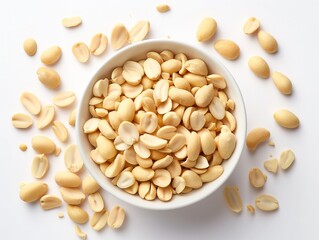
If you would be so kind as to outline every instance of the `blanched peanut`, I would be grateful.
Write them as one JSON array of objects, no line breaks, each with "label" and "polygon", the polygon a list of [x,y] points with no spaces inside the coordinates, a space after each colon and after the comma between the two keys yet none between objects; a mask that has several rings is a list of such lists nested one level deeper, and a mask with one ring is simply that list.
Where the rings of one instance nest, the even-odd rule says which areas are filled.
[{"label": "blanched peanut", "polygon": [[275,71],[275,72],[272,73],[271,77],[275,85],[280,92],[286,95],[290,95],[292,92],[292,84],[289,78],[283,74]]},{"label": "blanched peanut", "polygon": [[295,155],[293,151],[289,149],[287,150],[286,150],[282,152],[281,151],[279,163],[280,167],[284,170],[287,170],[291,165],[294,161],[295,159]]},{"label": "blanched peanut", "polygon": [[249,67],[254,74],[259,77],[265,79],[269,78],[270,74],[270,70],[268,65],[266,61],[262,58],[257,56],[254,56],[249,59],[248,64]]},{"label": "blanched peanut", "polygon": [[186,187],[190,187],[194,189],[200,188],[201,187],[203,183],[200,177],[194,172],[190,170],[187,170],[183,172],[182,177],[185,181],[185,185]]},{"label": "blanched peanut", "polygon": [[262,171],[258,168],[252,168],[249,172],[249,180],[251,185],[256,188],[261,188],[263,187],[265,183],[267,178]]},{"label": "blanched peanut", "polygon": [[226,40],[222,39],[224,40],[219,40],[215,42],[214,47],[217,52],[225,58],[229,60],[235,60],[239,57],[240,53],[240,49],[238,45],[234,42],[230,40]]},{"label": "blanched peanut", "polygon": [[166,168],[167,167],[172,163],[173,159],[173,157],[169,155],[167,155],[167,156],[159,160],[158,160],[155,162],[154,163],[152,167],[153,170]]},{"label": "blanched peanut", "polygon": [[161,13],[164,13],[170,10],[170,9],[169,5],[165,4],[160,4],[156,6],[157,11]]},{"label": "blanched peanut", "polygon": [[254,17],[252,17],[248,19],[247,20],[244,25],[243,30],[245,34],[252,34],[254,33],[259,29],[260,25],[259,21]]},{"label": "blanched peanut", "polygon": [[300,122],[298,118],[295,114],[290,111],[285,109],[280,109],[282,110],[277,110],[274,114],[274,118],[279,125],[285,128],[292,129],[296,128],[298,127]]},{"label": "blanched peanut", "polygon": [[133,101],[130,99],[126,99],[122,101],[121,102],[117,111],[118,111],[119,116],[122,121],[127,121],[131,122],[134,118],[135,112],[135,107]]},{"label": "blanched peanut", "polygon": [[240,196],[239,191],[237,186],[226,186],[224,189],[224,196],[227,204],[230,210],[236,213],[240,213],[242,210],[242,200]]},{"label": "blanched peanut", "polygon": [[205,155],[209,155],[213,153],[214,153],[215,149],[216,149],[216,145],[213,137],[211,133],[206,129],[200,134],[200,138],[201,146],[202,150]]},{"label": "blanched peanut", "polygon": [[190,59],[192,60],[188,60],[185,64],[185,68],[190,72],[194,74],[206,76],[208,74],[208,70],[205,62],[200,59]]},{"label": "blanched peanut", "polygon": [[248,134],[246,138],[246,144],[247,146],[250,151],[255,151],[255,150],[259,144],[268,140],[270,136],[270,132],[267,129],[263,128],[256,128],[252,130],[248,133]]},{"label": "blanched peanut", "polygon": [[32,139],[32,147],[37,153],[42,154],[50,154],[54,152],[56,148],[56,146],[54,142],[50,139],[44,136],[37,136],[33,138]]},{"label": "blanched peanut", "polygon": [[163,115],[163,123],[164,125],[168,125],[176,127],[180,124],[181,120],[181,117],[175,112],[168,112]]},{"label": "blanched peanut", "polygon": [[61,48],[57,46],[52,46],[44,51],[41,55],[41,60],[44,64],[48,65],[52,65],[56,63],[61,57],[62,53]]},{"label": "blanched peanut", "polygon": [[157,188],[157,195],[160,200],[165,202],[171,200],[173,193],[172,187],[170,186],[168,186],[164,188],[160,187]]},{"label": "blanched peanut", "polygon": [[207,82],[206,77],[199,75],[191,73],[190,74],[189,72],[184,75],[183,74],[183,78],[189,82],[192,87],[201,87],[207,84]]},{"label": "blanched peanut", "polygon": [[275,38],[270,34],[262,30],[261,29],[258,33],[258,40],[260,45],[266,52],[271,53],[276,53],[278,50],[278,44]]},{"label": "blanched peanut", "polygon": [[20,188],[20,193],[19,193],[21,200],[25,201],[26,202],[34,202],[38,200],[44,195],[46,194],[48,190],[48,186],[46,183],[42,182],[31,182],[33,183],[29,183],[23,184]]},{"label": "blanched peanut", "polygon": [[167,187],[171,182],[171,178],[170,174],[167,170],[163,169],[158,169],[154,171],[156,172],[155,173],[152,179],[153,184],[154,184],[159,187]]},{"label": "blanched peanut", "polygon": [[72,205],[79,205],[84,201],[85,197],[84,193],[82,193],[79,189],[75,188],[69,188],[61,187],[60,190],[61,195],[64,201],[69,204]]},{"label": "blanched peanut", "polygon": [[25,51],[27,55],[32,56],[34,56],[36,54],[37,50],[37,44],[35,40],[31,38],[29,38],[25,40],[23,44],[24,51]]},{"label": "blanched peanut", "polygon": [[29,92],[23,92],[20,97],[20,101],[23,105],[30,113],[34,115],[38,115],[40,113],[41,109],[41,104],[37,97],[33,94]]},{"label": "blanched peanut", "polygon": [[86,177],[85,177],[82,183],[82,187],[83,193],[86,193],[84,194],[88,195],[92,194],[96,192],[100,189],[100,187],[93,177],[89,175]]},{"label": "blanched peanut", "polygon": [[97,192],[90,194],[88,197],[88,202],[90,207],[92,211],[97,212],[101,212],[104,208],[104,201],[100,193],[98,192]]},{"label": "blanched peanut", "polygon": [[220,155],[223,159],[229,159],[232,154],[235,148],[236,144],[236,138],[234,134],[230,132],[221,132],[221,133],[218,138],[218,151]]},{"label": "blanched peanut", "polygon": [[149,149],[153,150],[157,150],[162,148],[167,144],[167,140],[162,139],[158,137],[148,134],[144,134],[140,136],[140,141]]},{"label": "blanched peanut", "polygon": [[129,38],[129,34],[126,28],[123,24],[119,23],[113,28],[110,39],[110,42],[112,49],[116,49],[115,50],[119,49],[127,42]]},{"label": "blanched peanut", "polygon": [[153,133],[156,129],[158,125],[158,122],[156,114],[152,112],[148,112],[144,114],[141,119],[140,125],[143,130],[144,131],[148,133]]},{"label": "blanched peanut", "polygon": [[43,210],[48,210],[59,207],[63,204],[62,203],[61,199],[53,195],[43,195],[40,200],[40,204]]},{"label": "blanched peanut", "polygon": [[80,207],[78,206],[68,205],[67,207],[67,211],[68,215],[72,221],[79,224],[83,224],[87,222],[89,218],[89,217],[86,211]]},{"label": "blanched peanut", "polygon": [[115,229],[120,228],[122,225],[125,219],[125,210],[119,206],[114,206],[116,207],[113,207],[109,214],[107,223],[108,223],[109,226]]},{"label": "blanched peanut", "polygon": [[58,185],[62,187],[79,187],[81,184],[81,178],[77,175],[71,172],[67,171],[62,171],[55,174],[55,180]]},{"label": "blanched peanut", "polygon": [[133,43],[136,42],[141,41],[145,38],[149,31],[150,25],[149,21],[143,20],[141,20],[135,24],[129,32],[129,37],[128,41],[129,43]]},{"label": "blanched peanut", "polygon": [[187,140],[187,154],[188,158],[192,161],[195,161],[198,157],[200,153],[201,149],[200,137],[199,136],[196,132],[191,132],[191,133],[188,139]]},{"label": "blanched peanut", "polygon": [[54,70],[50,68],[43,67],[39,67],[37,71],[38,78],[42,84],[51,89],[55,89],[59,87],[61,83],[61,79],[58,73]]},{"label": "blanched peanut", "polygon": [[100,136],[97,137],[96,141],[97,145],[97,149],[100,154],[101,154],[103,158],[108,159],[112,159],[115,155],[116,157],[117,152],[115,148],[114,143],[105,137],[100,135]]},{"label": "blanched peanut", "polygon": [[278,200],[274,197],[270,195],[267,195],[264,194],[257,196],[255,200],[255,204],[257,208],[263,211],[274,211],[278,209],[279,208],[279,204]]},{"label": "blanched peanut", "polygon": [[83,165],[83,161],[79,152],[78,148],[76,144],[71,144],[67,146],[64,153],[64,161],[65,165],[70,172],[76,173],[80,171],[82,169]]},{"label": "blanched peanut", "polygon": [[220,165],[215,165],[217,166],[212,166],[208,168],[208,170],[204,173],[200,175],[200,177],[203,183],[208,182],[210,182],[216,180],[222,174],[224,170],[222,166]]},{"label": "blanched peanut", "polygon": [[212,84],[210,84],[202,87],[196,92],[195,97],[195,103],[200,107],[206,107],[209,105],[213,98],[214,88]]},{"label": "blanched peanut", "polygon": [[197,39],[199,42],[206,41],[212,38],[215,34],[217,30],[217,24],[215,20],[215,19],[208,17],[204,17],[206,18],[202,19],[197,29],[197,34],[196,32]]}]

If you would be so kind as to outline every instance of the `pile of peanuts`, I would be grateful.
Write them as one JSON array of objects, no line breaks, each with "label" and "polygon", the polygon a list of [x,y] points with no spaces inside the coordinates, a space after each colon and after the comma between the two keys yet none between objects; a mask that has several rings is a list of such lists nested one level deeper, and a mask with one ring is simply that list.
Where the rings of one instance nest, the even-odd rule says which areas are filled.
[{"label": "pile of peanuts", "polygon": [[236,137],[233,132],[236,128],[236,120],[232,113],[235,107],[235,102],[227,97],[227,85],[223,76],[209,72],[205,62],[200,59],[188,59],[186,55],[182,53],[175,54],[169,50],[165,50],[160,53],[153,51],[147,53],[146,58],[137,62],[128,60],[124,65],[113,70],[111,76],[97,81],[94,85],[92,91],[93,96],[89,102],[89,110],[92,117],[85,122],[83,130],[87,135],[89,141],[94,148],[90,154],[93,161],[100,166],[101,171],[110,179],[112,183],[130,194],[138,194],[142,199],[153,200],[157,197],[162,201],[169,201],[174,194],[188,193],[194,189],[202,188],[203,183],[214,181],[223,173],[222,162],[230,158],[236,146]]}]

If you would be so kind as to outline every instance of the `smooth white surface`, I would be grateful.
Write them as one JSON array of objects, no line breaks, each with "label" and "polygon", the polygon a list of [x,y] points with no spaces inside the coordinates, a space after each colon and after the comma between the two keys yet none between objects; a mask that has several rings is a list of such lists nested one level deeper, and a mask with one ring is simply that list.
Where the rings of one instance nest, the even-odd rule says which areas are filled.
[{"label": "smooth white surface", "polygon": [[[42,50],[56,44],[63,48],[63,58],[54,68],[62,75],[63,90],[72,90],[79,94],[83,89],[86,82],[112,52],[110,47],[105,55],[91,58],[89,64],[80,64],[74,58],[71,52],[72,45],[78,41],[88,42],[96,32],[105,32],[109,38],[112,27],[118,22],[122,22],[129,28],[139,19],[148,19],[151,23],[151,32],[147,38],[163,38],[167,37],[191,43],[196,43],[195,32],[199,21],[206,16],[213,16],[218,23],[218,33],[212,41],[197,45],[209,53],[216,54],[212,47],[214,40],[221,38],[234,39],[241,47],[241,56],[237,61],[231,62],[218,57],[231,71],[238,83],[244,96],[248,117],[248,129],[260,126],[268,128],[272,134],[272,139],[276,144],[275,148],[264,145],[252,154],[245,149],[240,161],[226,185],[238,184],[245,205],[253,202],[256,195],[260,193],[269,193],[275,195],[280,203],[280,209],[273,213],[264,213],[257,210],[255,215],[251,215],[245,210],[239,215],[234,214],[228,210],[223,199],[222,188],[210,197],[189,207],[167,212],[155,212],[132,207],[104,193],[108,209],[118,203],[127,210],[127,219],[122,229],[116,231],[108,228],[98,233],[94,232],[87,223],[82,229],[93,239],[319,239],[317,216],[319,212],[318,173],[319,166],[318,141],[318,111],[317,100],[319,71],[317,57],[319,53],[319,24],[317,16],[319,8],[317,0],[291,1],[278,1],[274,0],[262,1],[251,0],[239,1],[167,1],[172,9],[169,13],[163,14],[156,13],[155,6],[163,1],[84,1],[78,0],[61,1],[19,1],[13,0],[1,5],[0,11],[1,25],[0,51],[1,77],[2,89],[0,102],[2,115],[0,119],[1,140],[1,186],[0,211],[2,215],[1,239],[78,239],[73,230],[73,224],[68,218],[58,219],[56,214],[66,208],[43,212],[37,204],[26,204],[20,201],[18,194],[19,183],[23,181],[32,181],[30,166],[34,153],[30,146],[31,137],[40,133],[50,136],[57,141],[50,128],[41,132],[34,128],[24,131],[14,129],[11,124],[11,115],[16,112],[26,112],[18,100],[22,91],[36,92],[43,104],[49,104],[55,92],[48,90],[37,81],[36,70],[40,65],[39,57]],[[249,187],[247,171],[253,166],[262,167],[263,161],[269,158],[269,153],[276,157],[286,148],[292,148],[296,155],[296,161],[288,172],[281,171],[276,175],[268,174],[268,179],[264,189],[257,191]],[[253,55],[260,55],[268,61],[272,70],[280,70],[292,79],[294,87],[293,95],[289,97],[281,95],[274,86],[271,79],[263,80],[256,78],[247,67],[247,59]],[[274,55],[266,54],[259,46],[256,38],[244,35],[241,29],[245,20],[253,15],[261,21],[263,30],[270,32],[278,39],[280,51]],[[288,108],[300,116],[301,126],[298,130],[288,131],[277,126],[272,117],[274,111],[279,108]],[[59,158],[50,157],[51,170],[44,180],[51,184],[50,193],[60,194],[52,178],[56,170],[64,169],[62,154]],[[37,40],[39,47],[37,55],[32,58],[26,56],[22,49],[23,40],[31,36]],[[79,14],[83,20],[83,25],[75,29],[65,29],[61,24],[61,18]],[[67,123],[69,109],[59,111],[57,118]],[[30,147],[24,154],[17,148],[20,143],[26,143]],[[75,141],[74,133],[69,142]],[[74,128],[67,126],[72,133]]]},{"label": "smooth white surface", "polygon": [[[162,40],[147,40],[128,46],[111,57],[105,63],[93,76],[82,94],[79,102],[77,114],[76,136],[76,140],[85,165],[88,171],[105,190],[122,200],[135,206],[152,210],[169,210],[187,206],[203,199],[215,191],[226,181],[233,171],[238,163],[245,144],[245,140],[247,124],[245,108],[242,95],[238,86],[231,74],[221,62],[215,57],[206,53],[195,46],[178,41],[164,39]],[[172,201],[164,203],[158,199],[151,201],[146,201],[137,195],[131,195],[113,185],[110,180],[102,173],[98,165],[90,158],[90,152],[93,148],[89,142],[87,136],[83,131],[83,127],[85,123],[91,116],[88,109],[90,99],[92,98],[92,88],[97,81],[111,75],[112,70],[129,60],[137,60],[144,59],[147,53],[151,51],[161,52],[166,49],[170,49],[176,53],[183,52],[189,59],[196,58],[201,58],[207,65],[209,73],[214,73],[222,75],[227,82],[227,93],[229,98],[233,99],[236,103],[236,109],[232,112],[237,121],[235,134],[237,139],[236,147],[230,158],[223,164],[224,170],[223,174],[216,180],[208,184],[204,184],[203,187],[188,194],[182,194],[174,197]]]}]

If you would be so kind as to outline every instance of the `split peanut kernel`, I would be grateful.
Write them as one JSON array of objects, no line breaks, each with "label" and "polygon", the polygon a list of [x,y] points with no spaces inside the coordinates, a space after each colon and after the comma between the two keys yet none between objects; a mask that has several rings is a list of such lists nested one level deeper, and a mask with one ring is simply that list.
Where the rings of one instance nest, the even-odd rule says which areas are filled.
[{"label": "split peanut kernel", "polygon": [[[234,108],[234,101],[227,96],[227,83],[223,76],[210,72],[205,62],[199,58],[189,59],[182,53],[175,55],[171,50],[165,50],[159,53],[151,51],[146,54],[146,58],[139,61],[128,60],[121,66],[116,68],[111,72],[111,76],[97,81],[93,86],[92,92],[93,96],[89,101],[89,109],[92,117],[85,122],[83,128],[93,149],[90,153],[92,160],[99,165],[104,174],[110,179],[114,185],[131,194],[138,194],[142,199],[153,200],[157,197],[162,201],[168,201],[176,194],[186,193],[194,189],[201,188],[204,183],[212,182],[222,175],[224,171],[222,164],[223,160],[230,158],[236,147],[236,137],[233,132],[236,128],[236,120],[232,112]],[[102,113],[103,108],[107,113]],[[144,31],[142,25],[140,31]]]}]

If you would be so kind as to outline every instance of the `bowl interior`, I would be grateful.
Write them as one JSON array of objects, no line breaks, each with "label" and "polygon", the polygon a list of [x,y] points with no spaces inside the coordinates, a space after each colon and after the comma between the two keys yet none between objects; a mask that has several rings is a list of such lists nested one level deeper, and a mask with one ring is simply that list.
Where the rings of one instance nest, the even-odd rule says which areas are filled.
[{"label": "bowl interior", "polygon": [[[156,210],[167,210],[186,206],[196,202],[206,197],[220,187],[230,175],[235,167],[240,157],[244,144],[246,132],[246,116],[244,104],[238,85],[228,70],[211,54],[209,55],[202,51],[190,45],[180,42],[169,40],[149,40],[134,44],[121,50],[111,57],[106,62],[98,71],[91,80],[85,89],[81,99],[76,121],[76,137],[78,146],[85,165],[89,172],[96,180],[102,188],[122,200],[139,207]],[[166,49],[170,50],[176,53],[184,53],[189,58],[199,58],[206,62],[210,73],[217,73],[223,76],[227,82],[227,95],[235,101],[236,107],[233,113],[237,121],[237,127],[235,133],[237,140],[236,148],[230,159],[223,162],[224,172],[218,179],[210,183],[204,184],[202,188],[193,191],[187,194],[175,195],[171,201],[167,202],[163,202],[159,200],[149,201],[142,199],[136,195],[131,195],[113,185],[110,180],[100,171],[99,166],[94,163],[90,157],[90,152],[93,148],[89,143],[86,134],[82,131],[84,123],[91,117],[88,108],[89,101],[92,96],[92,89],[95,82],[102,78],[109,77],[112,71],[115,67],[122,66],[128,60],[140,60],[146,57],[146,53],[150,51],[162,51]]]}]

